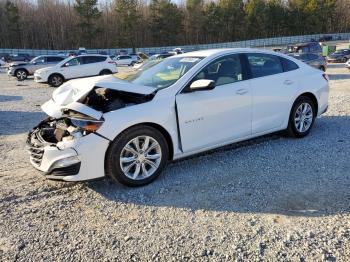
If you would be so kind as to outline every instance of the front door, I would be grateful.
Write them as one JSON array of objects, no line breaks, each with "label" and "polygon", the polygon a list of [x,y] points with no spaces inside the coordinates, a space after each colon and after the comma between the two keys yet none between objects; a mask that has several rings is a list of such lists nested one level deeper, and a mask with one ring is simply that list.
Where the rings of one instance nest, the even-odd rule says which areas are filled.
[{"label": "front door", "polygon": [[183,92],[177,95],[176,102],[182,147],[184,152],[189,152],[229,142],[239,138],[247,137],[251,135],[251,109],[252,101],[249,81],[245,80],[239,55],[230,55],[218,59],[211,63],[198,73],[191,82],[200,79],[205,79],[214,80],[216,85],[214,89],[210,90],[191,92]]}]

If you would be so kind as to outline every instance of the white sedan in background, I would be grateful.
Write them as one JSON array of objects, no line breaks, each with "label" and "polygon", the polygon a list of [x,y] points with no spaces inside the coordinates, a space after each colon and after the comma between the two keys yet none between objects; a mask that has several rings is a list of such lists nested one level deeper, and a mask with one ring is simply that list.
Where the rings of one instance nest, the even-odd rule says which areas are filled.
[{"label": "white sedan in background", "polygon": [[79,56],[66,58],[66,59],[51,67],[47,67],[34,71],[34,78],[35,82],[42,83],[48,83],[50,86],[57,87],[63,84],[67,80],[86,77],[92,76],[112,74],[117,72],[116,64],[109,56],[103,55],[81,55]]},{"label": "white sedan in background", "polygon": [[69,181],[79,181],[100,178],[106,175],[128,186],[139,186],[147,184],[156,179],[169,160],[177,159],[229,144],[285,129],[291,136],[300,138],[306,136],[310,131],[316,118],[327,110],[329,88],[327,75],[293,58],[272,52],[252,49],[219,49],[193,52],[170,57],[151,67],[121,80],[114,76],[106,76],[70,81],[54,91],[52,99],[45,103],[41,108],[51,117],[43,121],[30,132],[27,140],[31,163],[45,174],[47,178]]}]

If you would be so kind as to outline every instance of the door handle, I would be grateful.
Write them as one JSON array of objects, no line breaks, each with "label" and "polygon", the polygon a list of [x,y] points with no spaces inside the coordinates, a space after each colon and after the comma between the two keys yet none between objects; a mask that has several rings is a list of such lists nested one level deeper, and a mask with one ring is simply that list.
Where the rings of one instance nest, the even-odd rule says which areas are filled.
[{"label": "door handle", "polygon": [[236,94],[243,95],[247,93],[249,91],[246,89],[240,89],[236,91]]},{"label": "door handle", "polygon": [[285,80],[284,83],[286,85],[290,85],[294,83],[294,81],[290,80]]}]

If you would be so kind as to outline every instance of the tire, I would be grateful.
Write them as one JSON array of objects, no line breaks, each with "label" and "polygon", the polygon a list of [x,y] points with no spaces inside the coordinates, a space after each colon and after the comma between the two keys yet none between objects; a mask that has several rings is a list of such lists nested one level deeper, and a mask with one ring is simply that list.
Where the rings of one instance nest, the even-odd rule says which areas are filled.
[{"label": "tire", "polygon": [[27,79],[28,75],[28,72],[26,70],[22,69],[19,69],[15,71],[15,75],[16,77],[19,81],[23,81],[23,80]]},{"label": "tire", "polygon": [[110,71],[111,70],[106,69],[102,70],[99,74],[100,75],[108,75],[113,73]]},{"label": "tire", "polygon": [[135,64],[134,60],[133,62],[130,63],[129,66],[134,66]]},{"label": "tire", "polygon": [[325,72],[326,70],[324,66],[320,66],[320,68],[319,69]]},{"label": "tire", "polygon": [[53,87],[58,87],[63,84],[64,80],[64,78],[60,75],[58,74],[55,74],[51,75],[48,79],[48,84]]},{"label": "tire", "polygon": [[343,63],[346,63],[347,62],[347,58],[345,56],[342,60]]},{"label": "tire", "polygon": [[[143,125],[139,125],[126,130],[113,141],[107,151],[105,161],[106,173],[115,181],[127,186],[134,187],[147,185],[156,179],[160,174],[162,170],[166,165],[169,157],[169,150],[167,142],[163,135],[155,128]],[[137,148],[137,143],[139,146],[139,151]],[[148,143],[145,142],[148,137]],[[154,163],[151,166],[150,162]],[[145,144],[149,146],[144,147]]]},{"label": "tire", "polygon": [[[294,103],[291,110],[287,131],[288,135],[293,137],[300,138],[304,137],[308,135],[314,123],[316,115],[315,105],[313,101],[309,97],[305,96],[300,96]],[[302,120],[297,121],[298,118]]]}]

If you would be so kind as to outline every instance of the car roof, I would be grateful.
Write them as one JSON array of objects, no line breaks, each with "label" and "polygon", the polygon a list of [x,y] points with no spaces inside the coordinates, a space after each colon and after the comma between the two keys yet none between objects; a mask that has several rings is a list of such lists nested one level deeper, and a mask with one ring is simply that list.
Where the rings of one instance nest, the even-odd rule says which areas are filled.
[{"label": "car roof", "polygon": [[276,54],[281,55],[281,54],[268,50],[264,49],[250,48],[224,48],[220,49],[211,49],[195,51],[176,55],[178,57],[187,57],[194,56],[203,57],[207,57],[217,55],[235,53],[243,53],[252,52],[256,53],[256,52],[260,53],[264,53],[276,55]]},{"label": "car roof", "polygon": [[90,54],[86,53],[84,54],[83,54],[75,56],[76,57],[80,57],[93,56],[104,57],[108,57],[108,55],[94,54]]}]

